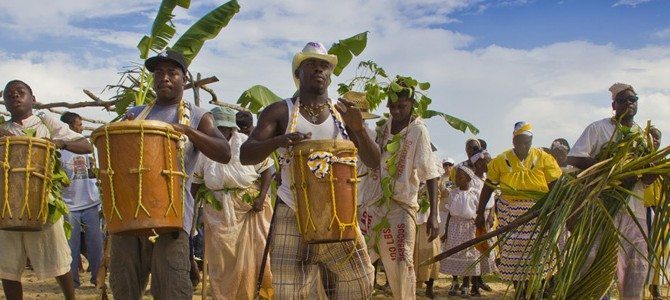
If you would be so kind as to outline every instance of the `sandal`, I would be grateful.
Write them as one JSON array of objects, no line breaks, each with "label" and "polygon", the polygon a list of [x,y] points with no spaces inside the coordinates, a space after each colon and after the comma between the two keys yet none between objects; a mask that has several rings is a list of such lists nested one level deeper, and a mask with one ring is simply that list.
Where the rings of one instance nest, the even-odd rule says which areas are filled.
[{"label": "sandal", "polygon": [[451,287],[450,288],[448,292],[448,293],[450,296],[454,296],[457,295],[460,287],[459,283],[456,281],[452,281]]}]

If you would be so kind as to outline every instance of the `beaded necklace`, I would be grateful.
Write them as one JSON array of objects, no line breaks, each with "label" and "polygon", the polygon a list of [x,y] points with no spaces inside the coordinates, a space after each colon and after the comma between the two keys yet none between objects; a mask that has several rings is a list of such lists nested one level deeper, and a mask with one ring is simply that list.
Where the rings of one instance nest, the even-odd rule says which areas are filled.
[{"label": "beaded necklace", "polygon": [[[327,105],[334,123],[339,130],[339,131],[345,139],[349,139],[349,138],[340,115],[338,111],[334,107],[331,100],[329,98],[326,104]],[[290,118],[290,123],[286,134],[296,132],[297,126],[297,122],[300,111],[301,102],[299,96],[295,102],[293,108]],[[280,165],[288,165],[290,162],[290,158],[292,155],[292,146],[289,146],[287,150],[279,157],[279,161]],[[334,139],[337,135],[337,132],[334,137]]]}]

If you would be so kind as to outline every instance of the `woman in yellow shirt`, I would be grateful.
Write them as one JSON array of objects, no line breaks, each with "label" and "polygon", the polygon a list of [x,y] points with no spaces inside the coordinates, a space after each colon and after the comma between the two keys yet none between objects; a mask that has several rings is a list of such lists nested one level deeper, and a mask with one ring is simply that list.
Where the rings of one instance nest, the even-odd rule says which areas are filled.
[{"label": "woman in yellow shirt", "polygon": [[[533,135],[531,124],[524,122],[516,122],[513,137],[513,148],[502,153],[492,160],[488,165],[488,174],[487,183],[482,190],[478,207],[476,223],[478,228],[484,228],[484,213],[486,205],[494,189],[492,185],[503,191],[497,208],[500,225],[505,226],[526,212],[544,193],[548,192],[552,182],[559,178],[562,172],[556,161],[552,156],[541,149],[531,147]],[[501,279],[514,282],[516,288],[524,288],[518,284],[526,281],[531,268],[530,264],[529,246],[535,239],[536,232],[532,232],[536,222],[532,221],[509,232],[508,237],[500,247],[500,253],[501,259],[498,267]],[[544,268],[545,273],[549,268]],[[532,270],[538,270],[534,266]]]}]

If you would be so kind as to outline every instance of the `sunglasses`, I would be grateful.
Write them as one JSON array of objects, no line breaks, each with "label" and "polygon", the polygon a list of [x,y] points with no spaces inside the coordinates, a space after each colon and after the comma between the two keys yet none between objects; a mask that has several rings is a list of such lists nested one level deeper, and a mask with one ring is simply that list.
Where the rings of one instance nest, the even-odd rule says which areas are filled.
[{"label": "sunglasses", "polygon": [[632,96],[630,97],[622,98],[618,98],[614,101],[620,104],[622,104],[628,102],[635,103],[640,99],[636,96]]}]

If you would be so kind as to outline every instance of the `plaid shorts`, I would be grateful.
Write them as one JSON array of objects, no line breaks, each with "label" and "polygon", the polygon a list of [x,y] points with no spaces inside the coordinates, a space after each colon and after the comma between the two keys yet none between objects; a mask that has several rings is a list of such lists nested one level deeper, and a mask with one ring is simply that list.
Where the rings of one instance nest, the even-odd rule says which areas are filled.
[{"label": "plaid shorts", "polygon": [[357,240],[353,241],[321,244],[308,244],[304,243],[297,227],[297,219],[294,211],[283,203],[278,202],[271,244],[271,250],[270,255],[273,278],[273,285],[277,299],[317,299],[327,295],[331,299],[370,299],[373,291],[373,274],[374,270],[367,252],[365,242],[359,230]]}]

